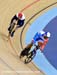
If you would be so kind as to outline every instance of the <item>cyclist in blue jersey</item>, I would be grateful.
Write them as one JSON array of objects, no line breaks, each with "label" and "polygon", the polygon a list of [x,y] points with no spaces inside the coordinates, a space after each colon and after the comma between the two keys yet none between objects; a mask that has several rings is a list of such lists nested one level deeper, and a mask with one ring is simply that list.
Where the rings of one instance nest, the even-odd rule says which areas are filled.
[{"label": "cyclist in blue jersey", "polygon": [[[38,49],[43,50],[45,46],[48,41],[50,36],[50,32],[48,32],[40,31],[39,33],[37,32],[33,38],[31,44],[32,44],[31,48],[34,44],[36,47],[36,51]],[[36,43],[37,43],[37,44],[36,45]]]},{"label": "cyclist in blue jersey", "polygon": [[27,45],[21,53],[21,57],[22,56],[28,55],[29,52],[34,45],[35,47],[35,48],[34,52],[39,49],[40,49],[42,52],[47,43],[50,37],[50,32],[40,31],[41,32],[37,32],[34,36],[30,44]]}]

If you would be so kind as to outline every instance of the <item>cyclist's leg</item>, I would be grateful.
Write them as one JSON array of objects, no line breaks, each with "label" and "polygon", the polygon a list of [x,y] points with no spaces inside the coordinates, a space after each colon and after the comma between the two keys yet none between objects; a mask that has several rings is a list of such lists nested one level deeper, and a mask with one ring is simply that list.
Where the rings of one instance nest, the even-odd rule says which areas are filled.
[{"label": "cyclist's leg", "polygon": [[15,23],[17,19],[16,15],[15,14],[11,20],[10,25],[8,29],[8,31],[12,30],[10,29],[13,28],[15,24],[13,23]]},{"label": "cyclist's leg", "polygon": [[13,36],[16,30],[24,25],[24,21],[26,20],[19,20],[18,19],[17,24],[12,33],[12,37]]},{"label": "cyclist's leg", "polygon": [[13,31],[14,32],[19,28],[21,27],[18,25],[16,25]]},{"label": "cyclist's leg", "polygon": [[30,53],[30,51],[33,45],[33,43],[31,43],[27,45],[26,49],[28,49],[28,53]]},{"label": "cyclist's leg", "polygon": [[17,24],[13,32],[17,31],[16,30],[24,25],[24,21],[26,20],[18,20]]},{"label": "cyclist's leg", "polygon": [[33,49],[34,50],[30,52],[31,56],[29,57],[33,57],[36,53],[36,52],[39,48],[39,45],[38,45]]},{"label": "cyclist's leg", "polygon": [[19,28],[21,28],[17,25],[16,24],[12,31],[11,36],[13,37],[14,34],[17,29]]},{"label": "cyclist's leg", "polygon": [[20,56],[20,58],[25,57],[23,56],[28,56],[28,53],[30,49],[29,48],[25,48],[21,51]]},{"label": "cyclist's leg", "polygon": [[23,56],[28,56],[28,54],[32,46],[31,42],[29,45],[27,45],[21,53],[20,55]]},{"label": "cyclist's leg", "polygon": [[26,48],[32,49],[31,48],[33,45],[32,41],[30,44],[28,44]]},{"label": "cyclist's leg", "polygon": [[26,50],[25,53],[27,56],[30,50],[31,50],[32,44],[33,43],[31,43],[27,45],[25,49]]}]

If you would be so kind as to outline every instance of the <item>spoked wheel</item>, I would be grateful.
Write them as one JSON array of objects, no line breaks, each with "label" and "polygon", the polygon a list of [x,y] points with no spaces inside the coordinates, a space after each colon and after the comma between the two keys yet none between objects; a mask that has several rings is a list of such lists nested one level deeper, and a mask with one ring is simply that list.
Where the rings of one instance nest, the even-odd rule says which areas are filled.
[{"label": "spoked wheel", "polygon": [[26,64],[27,64],[33,60],[33,59],[36,55],[36,51],[34,50],[30,52],[26,58],[24,62]]}]

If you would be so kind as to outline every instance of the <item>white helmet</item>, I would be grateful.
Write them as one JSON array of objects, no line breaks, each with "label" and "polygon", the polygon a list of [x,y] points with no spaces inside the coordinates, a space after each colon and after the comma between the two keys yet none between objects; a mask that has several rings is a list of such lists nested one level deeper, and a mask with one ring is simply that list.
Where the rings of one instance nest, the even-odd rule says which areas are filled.
[{"label": "white helmet", "polygon": [[50,32],[46,32],[46,35],[49,39],[50,35]]},{"label": "white helmet", "polygon": [[48,32],[40,31],[40,34],[44,36],[44,35],[48,37],[49,39],[50,35],[50,32]]},{"label": "white helmet", "polygon": [[20,12],[15,15],[19,18],[21,19],[19,20],[24,20],[25,18],[24,14],[21,12]]},{"label": "white helmet", "polygon": [[40,31],[41,36],[42,35],[46,33],[44,31]]}]

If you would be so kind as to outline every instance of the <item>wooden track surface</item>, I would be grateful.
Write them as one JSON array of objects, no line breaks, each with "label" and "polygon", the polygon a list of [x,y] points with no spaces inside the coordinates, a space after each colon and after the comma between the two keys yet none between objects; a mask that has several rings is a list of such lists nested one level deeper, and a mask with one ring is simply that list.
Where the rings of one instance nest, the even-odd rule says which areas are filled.
[{"label": "wooden track surface", "polygon": [[[31,63],[27,65],[26,65],[20,60],[18,56],[20,53],[22,49],[22,46],[24,49],[25,45],[25,40],[24,42],[25,38],[26,32],[30,25],[30,23],[31,23],[38,17],[42,14],[46,12],[48,10],[56,6],[57,6],[56,1],[57,3],[57,0],[38,0],[40,1],[34,0],[2,0],[4,1],[0,0],[0,75],[30,75],[28,74],[33,75],[44,75],[44,73],[32,63]],[[22,32],[22,28],[23,30],[23,27],[16,31],[14,36],[12,39],[11,37],[9,41],[7,41],[8,37],[7,38],[8,32],[8,30],[7,30],[9,26],[10,21],[13,15],[18,12],[22,10],[23,8],[23,11],[22,11],[25,15],[26,16],[26,20],[25,22],[26,26],[23,32]],[[28,20],[34,15],[38,12],[40,11],[41,11],[41,12],[39,13],[35,16],[27,23]],[[22,36],[19,35],[21,35],[21,31],[22,33]],[[27,70],[29,73],[26,73]],[[34,72],[37,71],[38,71],[38,73]],[[44,10],[43,9],[45,8],[47,9]],[[29,72],[33,71],[32,72],[32,73]],[[48,7],[49,5],[50,7]],[[47,7],[49,8],[47,8],[45,7]],[[42,12],[41,10],[43,10]],[[35,2],[36,1],[38,2]],[[55,5],[52,5],[53,4]],[[50,6],[51,5],[53,6]]]}]

